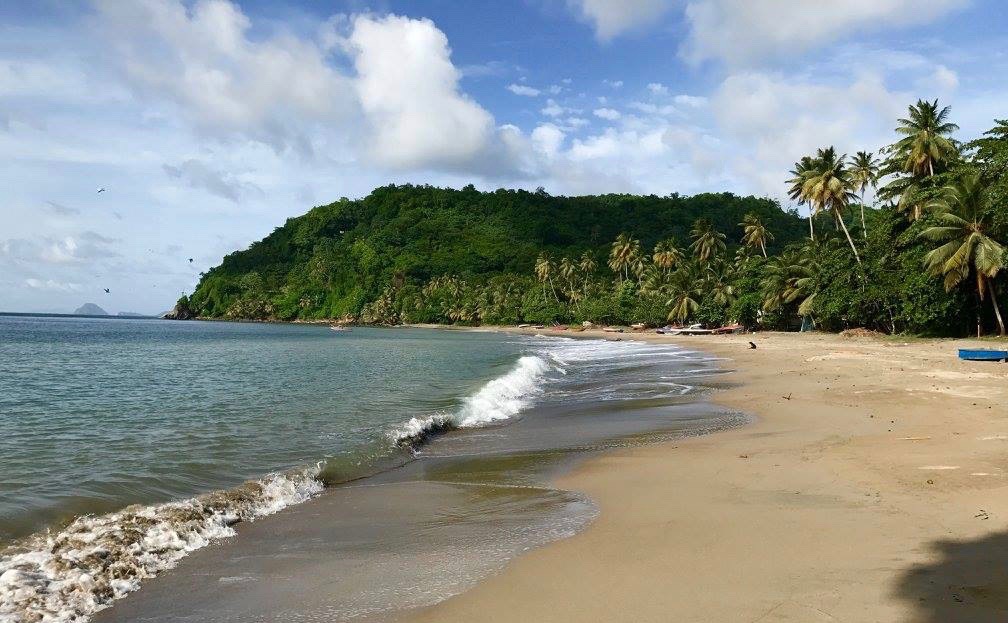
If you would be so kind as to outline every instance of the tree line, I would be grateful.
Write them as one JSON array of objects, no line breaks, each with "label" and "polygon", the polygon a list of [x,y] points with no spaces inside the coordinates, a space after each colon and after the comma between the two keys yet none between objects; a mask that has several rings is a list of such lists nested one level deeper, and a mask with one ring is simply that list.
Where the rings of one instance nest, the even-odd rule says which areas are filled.
[{"label": "tree line", "polygon": [[507,189],[483,194],[470,186],[458,191],[424,186],[383,187],[360,201],[342,200],[297,217],[246,251],[235,252],[205,276],[186,303],[202,316],[291,320],[329,318],[368,323],[434,322],[471,324],[546,323],[740,323],[753,328],[795,329],[804,322],[830,331],[859,326],[892,333],[960,335],[995,327],[1005,333],[998,297],[1004,294],[1005,241],[1008,230],[1008,122],[999,121],[979,138],[960,143],[948,107],[921,99],[896,123],[894,142],[874,152],[861,150],[850,157],[827,145],[797,160],[784,187],[790,199],[807,211],[805,218],[769,199],[710,193],[692,197],[613,195],[567,198]]}]

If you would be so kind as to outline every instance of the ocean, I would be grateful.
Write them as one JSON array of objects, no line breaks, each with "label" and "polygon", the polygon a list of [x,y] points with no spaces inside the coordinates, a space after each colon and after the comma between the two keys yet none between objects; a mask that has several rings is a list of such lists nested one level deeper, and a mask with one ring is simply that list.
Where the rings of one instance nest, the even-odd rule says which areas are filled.
[{"label": "ocean", "polygon": [[[359,328],[336,333],[325,326],[56,317],[0,316],[0,622],[105,620],[198,621],[344,620],[428,605],[466,588],[524,550],[575,533],[595,517],[590,499],[549,487],[549,478],[589,452],[700,433],[737,424],[742,418],[710,406],[703,397],[723,379],[719,362],[703,354],[670,346],[485,332],[400,328]],[[305,598],[307,578],[328,580]]]}]

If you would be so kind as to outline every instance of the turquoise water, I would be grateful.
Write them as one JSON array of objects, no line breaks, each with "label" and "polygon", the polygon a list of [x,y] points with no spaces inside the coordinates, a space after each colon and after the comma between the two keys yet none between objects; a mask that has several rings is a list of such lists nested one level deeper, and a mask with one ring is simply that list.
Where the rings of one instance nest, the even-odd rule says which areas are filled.
[{"label": "turquoise water", "polygon": [[271,472],[302,467],[332,457],[336,478],[354,476],[354,468],[366,469],[374,454],[387,451],[386,435],[405,421],[455,409],[463,399],[488,380],[509,370],[523,348],[520,340],[488,334],[423,330],[358,328],[341,334],[320,326],[28,317],[0,317],[0,543],[81,514],[110,512],[129,504],[165,501],[230,487]]},{"label": "turquoise water", "polygon": [[[701,396],[719,383],[720,363],[709,356],[670,345],[481,332],[362,328],[340,333],[318,326],[60,317],[0,316],[0,621],[69,623],[134,621],[349,620],[358,615],[428,605],[463,590],[522,551],[576,532],[595,516],[591,502],[579,494],[550,488],[546,474],[576,456],[609,448],[697,434],[739,424],[739,417],[704,404]],[[324,576],[326,590],[304,592]]]}]

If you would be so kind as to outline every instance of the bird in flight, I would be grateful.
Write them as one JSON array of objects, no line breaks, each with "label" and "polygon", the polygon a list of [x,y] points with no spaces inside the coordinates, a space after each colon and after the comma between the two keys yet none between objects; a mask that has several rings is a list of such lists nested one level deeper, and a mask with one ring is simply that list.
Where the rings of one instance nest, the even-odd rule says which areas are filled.
[{"label": "bird in flight", "polygon": [[189,263],[193,263],[194,259],[192,258],[188,258]]},{"label": "bird in flight", "polygon": [[99,194],[103,192],[106,192],[106,189],[103,187],[98,189],[97,194]]},{"label": "bird in flight", "polygon": [[110,292],[110,289],[108,288],[104,288],[104,292],[107,294],[111,293]]}]

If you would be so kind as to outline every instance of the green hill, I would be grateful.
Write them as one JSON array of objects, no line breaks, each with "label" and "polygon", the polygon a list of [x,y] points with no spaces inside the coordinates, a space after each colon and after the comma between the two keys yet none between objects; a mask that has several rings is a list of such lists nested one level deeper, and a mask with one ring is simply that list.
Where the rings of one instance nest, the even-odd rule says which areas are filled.
[{"label": "green hill", "polygon": [[[726,234],[729,251],[738,245],[744,232],[739,225],[745,215],[754,212],[774,235],[768,251],[778,250],[803,236],[808,226],[795,213],[785,211],[773,200],[722,193],[667,197],[624,195],[555,197],[541,191],[503,190],[481,192],[470,186],[460,190],[408,185],[380,187],[361,200],[343,199],[291,219],[262,240],[231,254],[203,276],[188,304],[203,317],[289,320],[351,317],[368,321],[481,321],[542,320],[557,315],[529,309],[525,294],[542,290],[533,273],[536,258],[544,252],[555,258],[580,258],[586,251],[598,266],[587,278],[611,281],[616,277],[605,265],[613,240],[623,232],[639,240],[646,255],[659,240],[674,239],[681,247],[690,243],[690,230],[697,218],[708,218],[716,230]],[[516,301],[506,314],[479,313],[479,297],[488,298],[493,291],[507,290]],[[473,297],[473,311],[455,313],[430,301],[447,297]]]}]

